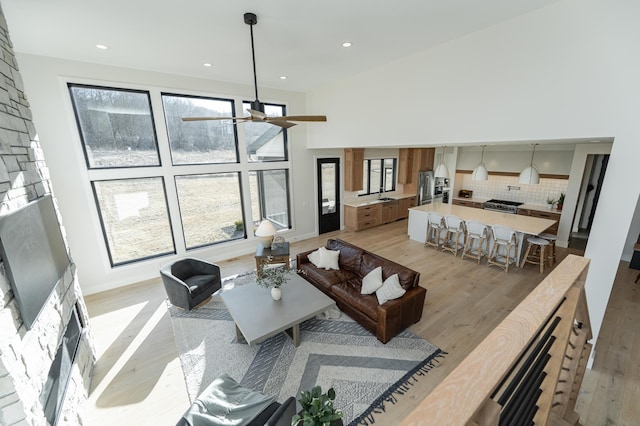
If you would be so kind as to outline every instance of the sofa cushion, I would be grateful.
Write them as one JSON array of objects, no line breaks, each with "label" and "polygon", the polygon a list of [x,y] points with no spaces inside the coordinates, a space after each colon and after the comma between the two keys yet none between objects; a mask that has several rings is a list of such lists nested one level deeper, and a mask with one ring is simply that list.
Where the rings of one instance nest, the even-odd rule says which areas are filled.
[{"label": "sofa cushion", "polygon": [[389,300],[396,299],[403,296],[407,291],[400,286],[397,274],[394,274],[385,280],[383,284],[376,292],[376,296],[379,304],[382,304]]},{"label": "sofa cushion", "polygon": [[382,267],[377,267],[366,275],[362,280],[361,294],[373,294],[377,290],[383,285],[382,274]]},{"label": "sofa cushion", "polygon": [[319,249],[312,252],[307,255],[308,260],[315,266],[316,266],[317,268],[320,263],[320,249]]},{"label": "sofa cushion", "polygon": [[327,290],[334,285],[357,277],[356,275],[349,271],[343,269],[337,270],[327,270],[315,267],[313,264],[309,263],[300,264],[298,268],[305,279],[312,282],[317,286]]},{"label": "sofa cushion", "polygon": [[331,289],[333,295],[339,300],[341,300],[355,309],[363,313],[374,321],[377,321],[378,301],[375,294],[367,295],[360,294],[361,286],[361,280],[357,278],[341,283],[335,284]]},{"label": "sofa cushion", "polygon": [[[352,245],[341,240],[329,239],[326,245],[327,249],[334,250],[340,250],[339,262],[341,269],[346,269],[356,274],[360,274],[360,263],[364,250],[358,247]],[[361,276],[367,275],[365,274]]]},{"label": "sofa cushion", "polygon": [[376,255],[366,252],[362,257],[360,272],[360,276],[366,276],[371,271],[377,267],[382,265],[383,281],[395,274],[398,274],[399,282],[402,288],[406,290],[412,287],[415,279],[416,272],[406,267]]},{"label": "sofa cushion", "polygon": [[320,247],[320,261],[317,267],[319,268],[323,268],[327,270],[331,269],[336,270],[340,269],[339,260],[340,250],[329,250],[324,247]]}]

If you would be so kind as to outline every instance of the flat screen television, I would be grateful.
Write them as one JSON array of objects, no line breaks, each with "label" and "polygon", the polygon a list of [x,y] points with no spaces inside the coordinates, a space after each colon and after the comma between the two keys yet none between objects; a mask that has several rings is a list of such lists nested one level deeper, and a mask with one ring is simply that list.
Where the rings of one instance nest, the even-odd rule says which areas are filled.
[{"label": "flat screen television", "polygon": [[62,277],[70,262],[57,218],[52,198],[48,195],[32,202],[0,218],[0,254],[25,326],[30,329],[33,325],[57,283]]}]

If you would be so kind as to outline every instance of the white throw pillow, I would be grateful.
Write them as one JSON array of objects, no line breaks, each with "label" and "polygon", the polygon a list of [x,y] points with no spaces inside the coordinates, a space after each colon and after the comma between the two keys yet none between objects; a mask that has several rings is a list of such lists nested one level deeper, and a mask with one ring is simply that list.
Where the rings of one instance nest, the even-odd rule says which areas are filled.
[{"label": "white throw pillow", "polygon": [[309,260],[314,266],[319,267],[320,261],[320,249],[318,249],[309,254],[308,257]]},{"label": "white throw pillow", "polygon": [[377,290],[383,285],[382,272],[382,268],[379,266],[371,271],[362,279],[361,294],[373,294]]},{"label": "white throw pillow", "polygon": [[340,251],[338,250],[336,251],[328,250],[322,246],[320,249],[320,261],[317,267],[319,268],[323,268],[327,270],[332,269],[339,270],[339,262],[338,262]]},{"label": "white throw pillow", "polygon": [[386,279],[381,287],[376,291],[376,295],[380,304],[382,304],[389,300],[397,299],[405,294],[406,290],[401,287],[399,283],[399,279],[397,274],[394,274]]}]

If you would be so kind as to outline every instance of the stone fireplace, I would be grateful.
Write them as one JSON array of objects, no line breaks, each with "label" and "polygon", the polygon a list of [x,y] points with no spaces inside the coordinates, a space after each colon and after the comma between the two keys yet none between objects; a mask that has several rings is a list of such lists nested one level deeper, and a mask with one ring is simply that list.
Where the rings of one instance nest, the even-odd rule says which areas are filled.
[{"label": "stone fireplace", "polygon": [[[70,256],[70,262],[31,328],[25,326],[7,274],[5,262],[0,258],[0,425],[47,425],[55,422],[59,425],[82,425],[82,410],[87,398],[95,355],[85,304],[76,275],[76,266]],[[4,15],[0,9],[0,118],[0,218],[52,192],[48,171],[31,118],[31,114],[15,59]]]}]

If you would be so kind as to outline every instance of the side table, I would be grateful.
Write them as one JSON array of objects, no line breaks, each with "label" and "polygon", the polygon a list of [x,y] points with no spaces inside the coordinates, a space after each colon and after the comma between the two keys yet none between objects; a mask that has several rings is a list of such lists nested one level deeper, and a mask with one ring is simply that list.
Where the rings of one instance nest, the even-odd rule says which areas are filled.
[{"label": "side table", "polygon": [[285,242],[278,245],[278,247],[269,249],[264,247],[262,244],[258,244],[255,255],[257,276],[261,276],[262,269],[265,265],[274,264],[285,264],[286,270],[290,269],[290,260],[289,243]]}]

